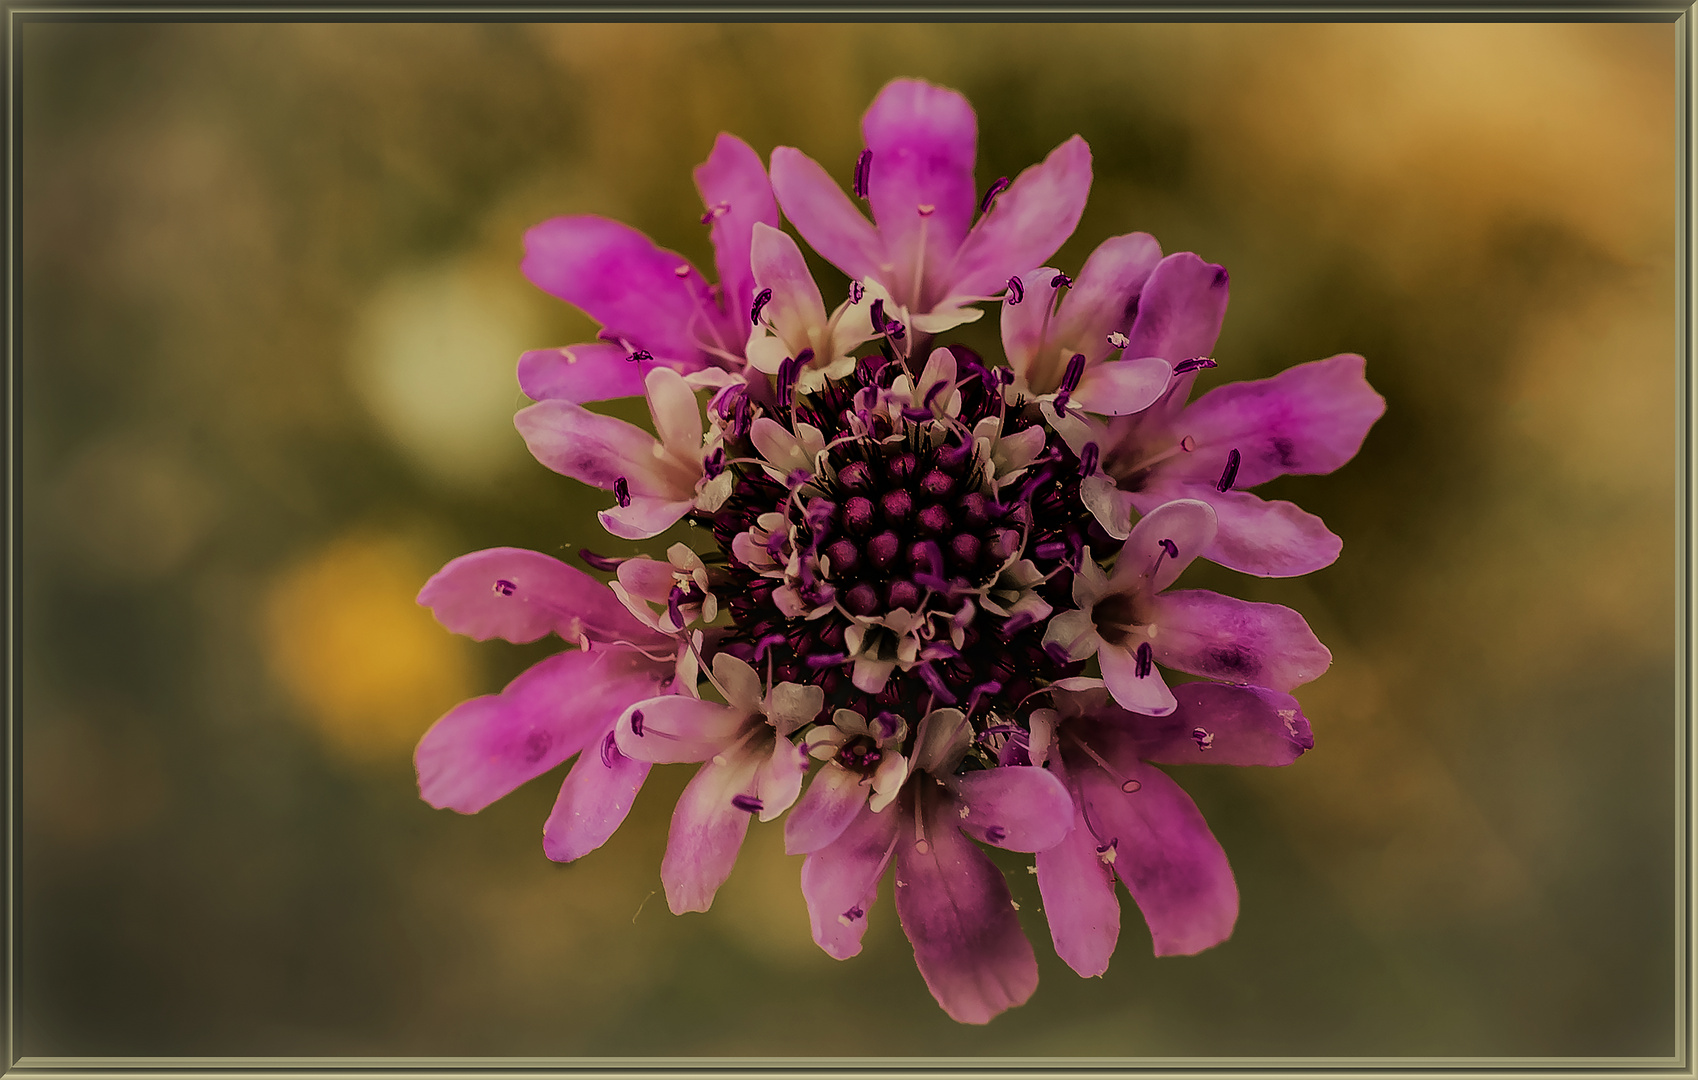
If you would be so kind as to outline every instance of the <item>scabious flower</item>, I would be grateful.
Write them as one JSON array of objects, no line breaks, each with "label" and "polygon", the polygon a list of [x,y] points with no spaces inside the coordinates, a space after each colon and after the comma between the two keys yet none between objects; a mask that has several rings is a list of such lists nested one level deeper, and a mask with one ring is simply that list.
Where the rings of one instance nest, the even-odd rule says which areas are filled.
[{"label": "scabious flower", "polygon": [[[698,175],[714,230],[722,287],[716,295],[634,232],[598,219],[560,219],[531,232],[525,266],[532,279],[592,313],[622,348],[572,375],[527,353],[520,382],[538,400],[515,421],[539,462],[615,496],[599,520],[614,537],[641,541],[683,522],[694,532],[660,552],[584,557],[615,578],[608,585],[542,554],[499,548],[450,562],[419,595],[452,631],[528,642],[552,631],[576,648],[543,661],[499,693],[460,704],[427,733],[417,752],[421,794],[434,805],[470,812],[577,754],[543,838],[549,858],[572,861],[606,842],[654,763],[699,764],[675,810],[661,876],[674,912],[707,909],[754,820],[784,820],[786,850],[805,856],[800,881],[816,943],[835,958],[857,955],[882,880],[892,879],[897,915],[927,986],[951,1018],[983,1024],[1034,993],[1038,967],[1006,882],[979,844],[1032,853],[1056,950],[1082,976],[1105,969],[1119,929],[1112,875],[1120,875],[1150,924],[1157,954],[1196,952],[1224,940],[1236,919],[1237,893],[1224,856],[1195,806],[1156,765],[1167,763],[1287,764],[1312,744],[1292,689],[1324,673],[1331,657],[1296,611],[1174,585],[1198,556],[1257,573],[1306,573],[1335,557],[1300,510],[1238,491],[1282,472],[1330,471],[1352,456],[1383,406],[1350,356],[1187,399],[1217,335],[1226,300],[1225,271],[1135,232],[1103,242],[1074,279],[1045,264],[1077,222],[1089,184],[1089,151],[1077,137],[980,201],[971,188],[977,124],[959,93],[898,79],[871,106],[854,186],[879,223],[871,226],[819,167],[793,149],[774,150],[771,190],[752,150],[726,135]],[[853,277],[850,293],[829,312],[796,244],[768,212],[772,189],[802,237]],[[1000,301],[1005,357],[989,359],[934,337]],[[582,407],[614,392],[644,394],[654,434]],[[1202,679],[1170,686],[1162,668]]]}]

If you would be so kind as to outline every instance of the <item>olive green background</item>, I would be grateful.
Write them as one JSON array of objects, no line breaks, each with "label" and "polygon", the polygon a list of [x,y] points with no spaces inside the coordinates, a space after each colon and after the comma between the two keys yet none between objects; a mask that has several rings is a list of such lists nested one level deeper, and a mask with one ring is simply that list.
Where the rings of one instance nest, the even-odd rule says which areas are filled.
[{"label": "olive green background", "polygon": [[[1673,25],[108,25],[74,22],[23,25],[24,808],[17,1050],[26,1055],[1648,1055],[1674,1052],[1675,29]],[[607,499],[536,465],[511,427],[520,350],[590,339],[594,325],[517,274],[522,230],[557,213],[604,213],[711,267],[690,174],[720,130],[805,150],[847,184],[865,105],[898,74],[958,87],[980,112],[980,190],[1078,132],[1094,149],[1093,197],[1057,265],[1074,272],[1101,238],[1138,229],[1230,268],[1233,299],[1207,386],[1353,350],[1390,407],[1356,460],[1332,477],[1285,478],[1262,490],[1320,513],[1346,541],[1338,564],[1302,580],[1260,582],[1196,563],[1185,582],[1299,607],[1335,654],[1332,671],[1300,692],[1318,745],[1286,770],[1176,769],[1231,857],[1243,899],[1236,935],[1203,956],[1157,960],[1131,903],[1108,975],[1081,981],[1054,958],[1026,857],[1004,858],[1043,972],[1033,1001],[981,1029],[953,1025],[929,999],[883,890],[861,957],[837,963],[815,948],[778,825],[757,826],[711,913],[673,918],[656,890],[668,816],[689,769],[658,767],[623,831],[578,865],[549,864],[538,840],[561,770],[470,818],[418,801],[409,756],[420,733],[456,700],[495,689],[551,648],[454,639],[411,599],[442,561],[482,546],[619,550],[592,518]],[[965,336],[993,349],[995,311]]]}]

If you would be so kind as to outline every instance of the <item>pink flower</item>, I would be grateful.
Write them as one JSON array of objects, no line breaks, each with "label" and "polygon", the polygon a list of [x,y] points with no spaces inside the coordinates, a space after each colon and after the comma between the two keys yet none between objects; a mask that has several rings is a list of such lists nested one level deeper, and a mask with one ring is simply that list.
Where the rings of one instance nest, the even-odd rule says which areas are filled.
[{"label": "pink flower", "polygon": [[794,148],[776,147],[771,158],[772,185],[786,216],[816,251],[853,278],[876,281],[909,315],[915,331],[932,334],[980,316],[969,304],[1003,292],[1010,276],[1047,260],[1073,231],[1083,210],[1091,181],[1090,150],[1078,135],[1064,142],[1040,164],[1027,169],[1010,185],[1000,180],[981,202],[973,184],[978,125],[972,108],[961,94],[914,79],[897,79],[883,89],[862,119],[866,148],[857,167],[856,192],[869,200],[877,225],[870,224],[820,165]]},{"label": "pink flower", "polygon": [[1321,675],[1332,658],[1298,613],[1278,605],[1249,602],[1203,590],[1164,592],[1215,537],[1215,514],[1207,502],[1177,499],[1153,510],[1133,528],[1107,576],[1091,558],[1084,559],[1072,585],[1076,608],[1051,617],[1044,641],[1072,661],[1096,654],[1108,690],[1122,708],[1157,716],[1173,712],[1176,702],[1156,663],[1195,675],[1287,691]]},{"label": "pink flower", "polygon": [[1032,747],[1032,756],[1066,786],[1074,802],[1073,830],[1060,843],[1036,854],[1038,882],[1057,954],[1083,977],[1093,977],[1106,970],[1119,933],[1119,910],[1113,878],[1123,881],[1149,926],[1156,956],[1192,954],[1217,945],[1231,934],[1238,912],[1238,893],[1225,854],[1193,802],[1175,782],[1150,763],[1285,766],[1314,745],[1307,721],[1294,697],[1266,689],[1199,682],[1177,687],[1178,707],[1168,717],[1156,718],[1123,711],[1103,700],[1101,691],[1059,695],[1055,737]]},{"label": "pink flower", "polygon": [[712,288],[685,258],[656,246],[643,234],[621,223],[595,216],[559,217],[540,224],[526,233],[522,271],[534,285],[583,310],[602,325],[602,342],[528,352],[519,360],[518,377],[523,391],[534,400],[594,401],[641,394],[647,373],[659,365],[686,373],[701,372],[712,385],[728,381],[715,372],[741,373],[754,291],[750,262],[751,235],[756,225],[777,226],[779,218],[772,191],[758,155],[744,141],[722,132],[707,160],[694,173],[706,210],[721,285]]},{"label": "pink flower", "polygon": [[452,560],[426,583],[418,597],[449,630],[481,640],[497,637],[516,643],[531,642],[551,632],[582,647],[550,656],[514,679],[501,693],[467,700],[448,712],[423,736],[414,755],[421,798],[433,806],[472,814],[521,785],[578,754],[544,830],[544,849],[549,858],[567,862],[601,846],[623,821],[648,772],[648,764],[623,758],[613,745],[613,725],[633,701],[653,698],[674,678],[673,639],[637,621],[608,587],[586,574],[538,552],[499,547]]},{"label": "pink flower", "polygon": [[1270,379],[1224,385],[1186,405],[1197,371],[1216,364],[1205,355],[1213,348],[1226,307],[1228,280],[1225,270],[1184,252],[1162,259],[1143,288],[1123,355],[1165,357],[1177,375],[1160,399],[1142,412],[1113,418],[1106,425],[1071,415],[1056,426],[1075,453],[1096,458],[1094,468],[1081,484],[1080,495],[1104,529],[1117,538],[1128,534],[1132,512],[1144,513],[1180,497],[1208,502],[1216,512],[1219,532],[1202,557],[1242,572],[1263,576],[1294,576],[1318,570],[1336,560],[1343,543],[1316,517],[1285,501],[1266,501],[1244,490],[1283,474],[1327,474],[1353,458],[1386,401],[1365,382],[1363,358],[1348,354],[1293,367]]}]

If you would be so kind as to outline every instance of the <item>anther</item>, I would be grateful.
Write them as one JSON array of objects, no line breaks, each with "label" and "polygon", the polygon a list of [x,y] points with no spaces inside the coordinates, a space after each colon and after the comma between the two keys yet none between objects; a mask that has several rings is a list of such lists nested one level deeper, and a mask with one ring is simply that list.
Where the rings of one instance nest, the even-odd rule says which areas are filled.
[{"label": "anther", "polygon": [[652,354],[646,350],[640,349],[635,349],[627,357],[627,362],[635,363],[644,362],[652,362],[654,358]]},{"label": "anther", "polygon": [[858,281],[852,281],[850,284],[849,301],[851,305],[858,304],[863,297],[865,292],[864,286]]},{"label": "anther", "polygon": [[940,702],[947,704],[953,704],[958,700],[958,696],[948,686],[932,664],[926,663],[918,666],[914,669]]},{"label": "anther", "polygon": [[1107,336],[1107,340],[1111,347],[1115,349],[1125,349],[1130,343],[1128,336],[1117,331],[1111,331]]},{"label": "anther", "polygon": [[989,212],[997,196],[1011,186],[1011,181],[1005,176],[997,179],[986,192],[979,205],[979,213],[983,215]]},{"label": "anther", "polygon": [[644,713],[640,710],[633,710],[631,717],[631,725],[634,736],[642,737],[644,734]]},{"label": "anther", "polygon": [[625,477],[620,476],[614,483],[613,491],[618,507],[625,508],[630,507],[631,501],[628,482]]},{"label": "anther", "polygon": [[1196,446],[1196,441],[1194,437],[1187,435],[1180,440],[1179,447],[1181,451],[1188,453],[1193,452]]},{"label": "anther", "polygon": [[763,806],[761,800],[755,797],[742,794],[732,796],[731,804],[737,809],[753,814],[761,813]]},{"label": "anther", "polygon": [[754,326],[759,324],[761,311],[772,298],[774,292],[769,288],[763,288],[756,296],[751,309],[751,322]]},{"label": "anther", "polygon": [[813,654],[808,656],[805,661],[806,665],[812,668],[823,668],[836,666],[848,662],[849,656],[845,653],[834,653],[832,654]]},{"label": "anther", "polygon": [[1235,448],[1230,450],[1227,459],[1222,475],[1216,486],[1218,491],[1224,493],[1231,488],[1239,470],[1241,459],[1239,450]]},{"label": "anther", "polygon": [[1163,539],[1159,541],[1159,546],[1164,550],[1168,557],[1177,559],[1179,553],[1176,543],[1170,539]]},{"label": "anther", "polygon": [[701,216],[701,224],[705,225],[709,224],[730,211],[730,203],[722,201],[713,206],[705,213]]},{"label": "anther", "polygon": [[853,179],[852,188],[854,195],[859,198],[867,199],[870,188],[870,168],[873,156],[871,149],[864,149],[858,157]]},{"label": "anther", "polygon": [[621,756],[616,745],[615,733],[611,729],[603,739],[600,751],[601,760],[604,766],[610,769],[614,767],[616,759]]},{"label": "anther", "polygon": [[1214,740],[1214,734],[1199,727],[1192,730],[1191,737],[1196,743],[1199,751],[1206,751],[1210,749]]},{"label": "anther", "polygon": [[1136,651],[1135,658],[1135,677],[1142,679],[1148,677],[1151,673],[1153,665],[1153,650],[1147,641],[1141,643]]},{"label": "anther", "polygon": [[882,333],[886,322],[884,314],[884,301],[880,299],[875,299],[870,310],[870,321],[875,333]]},{"label": "anther", "polygon": [[1179,375],[1185,374],[1199,370],[1219,366],[1214,359],[1206,357],[1197,357],[1184,360],[1175,365],[1172,374]]},{"label": "anther", "polygon": [[1068,362],[1061,383],[1061,391],[1068,394],[1077,389],[1085,370],[1086,360],[1084,354],[1075,353]]},{"label": "anther", "polygon": [[923,218],[930,217],[936,210],[935,204],[918,204],[916,208],[918,215]]},{"label": "anther", "polygon": [[600,555],[586,548],[578,550],[578,555],[581,560],[595,569],[606,571],[615,571],[627,559],[610,557]]},{"label": "anther", "polygon": [[1051,279],[1050,286],[1053,289],[1071,286],[1072,282],[1071,278],[1064,274],[1058,273],[1055,277]]},{"label": "anther", "polygon": [[1024,295],[1023,283],[1018,276],[1011,276],[1007,282],[1007,292],[1006,303],[1011,306],[1016,305],[1022,302]]},{"label": "anther", "polygon": [[985,837],[987,841],[993,844],[998,844],[1008,836],[1007,830],[1000,826],[989,826],[985,831]]},{"label": "anther", "polygon": [[1100,460],[1100,452],[1096,442],[1087,442],[1080,456],[1079,472],[1082,477],[1088,477],[1096,473]]},{"label": "anther", "polygon": [[495,594],[505,597],[511,597],[516,591],[516,585],[507,579],[498,579],[493,586],[493,590]]}]

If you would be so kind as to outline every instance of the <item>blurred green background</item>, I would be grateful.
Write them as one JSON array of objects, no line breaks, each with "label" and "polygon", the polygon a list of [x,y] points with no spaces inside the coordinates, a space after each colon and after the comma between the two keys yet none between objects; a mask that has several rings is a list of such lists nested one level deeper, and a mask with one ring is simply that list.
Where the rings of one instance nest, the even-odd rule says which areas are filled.
[{"label": "blurred green background", "polygon": [[[154,25],[33,22],[20,33],[24,131],[24,858],[17,1003],[22,1054],[759,1055],[1645,1055],[1674,1052],[1675,33],[1673,25]],[[549,864],[538,842],[562,769],[469,818],[418,801],[409,756],[420,733],[461,697],[492,691],[550,649],[452,638],[411,598],[445,560],[483,546],[612,549],[592,515],[606,500],[532,462],[511,425],[520,351],[590,339],[592,322],[531,288],[516,271],[524,228],[559,213],[608,214],[711,267],[690,173],[720,131],[804,149],[847,183],[866,104],[898,74],[958,87],[980,112],[980,190],[1079,132],[1096,155],[1092,202],[1057,265],[1074,271],[1101,238],[1138,229],[1230,267],[1234,292],[1212,382],[1254,377],[1343,351],[1361,352],[1390,409],[1357,459],[1334,477],[1286,478],[1263,490],[1319,513],[1346,541],[1339,563],[1304,580],[1259,582],[1198,564],[1186,580],[1300,608],[1337,658],[1301,695],[1318,746],[1288,770],[1177,769],[1231,856],[1244,902],[1235,937],[1200,957],[1156,959],[1131,901],[1107,977],[1081,981],[1053,957],[1033,879],[1007,860],[1043,972],[1035,998],[983,1029],[954,1026],[928,997],[884,892],[861,957],[839,964],[815,948],[778,825],[757,826],[711,913],[673,918],[656,890],[667,820],[688,768],[660,767],[614,841],[572,867]],[[968,339],[993,343],[994,313]]]}]

